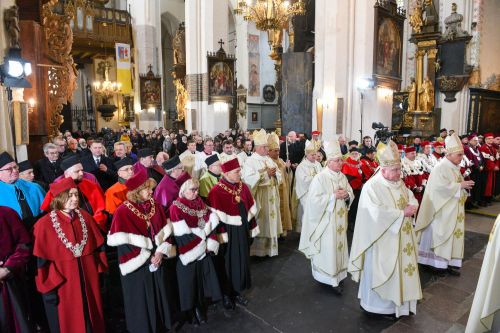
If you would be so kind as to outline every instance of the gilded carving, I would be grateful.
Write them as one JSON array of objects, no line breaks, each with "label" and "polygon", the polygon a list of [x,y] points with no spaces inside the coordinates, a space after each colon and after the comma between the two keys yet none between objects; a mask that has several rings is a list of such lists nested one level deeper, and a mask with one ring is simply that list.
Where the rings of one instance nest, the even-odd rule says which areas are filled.
[{"label": "gilded carving", "polygon": [[434,105],[434,88],[432,83],[429,78],[430,77],[426,77],[423,82],[419,90],[419,101],[420,105],[419,106],[420,111],[429,112],[433,111]]},{"label": "gilded carving", "polygon": [[423,5],[422,1],[417,1],[416,7],[410,16],[409,21],[409,23],[412,28],[414,33],[420,33],[423,25]]},{"label": "gilded carving", "polygon": [[181,121],[185,119],[185,114],[186,104],[188,100],[188,93],[180,79],[176,79],[175,81],[174,79],[174,85],[176,88],[176,104],[178,116],[177,117],[177,121]]},{"label": "gilded carving", "polygon": [[408,91],[408,111],[415,111],[416,109],[416,105],[417,89],[415,80],[412,76],[411,81],[411,82],[407,89]]},{"label": "gilded carving", "polygon": [[53,10],[58,3],[58,0],[51,0],[43,5],[42,14],[42,21],[44,28],[46,44],[47,56],[53,63],[48,70],[48,83],[49,103],[48,107],[49,117],[49,137],[58,136],[59,128],[63,120],[61,113],[64,105],[71,101],[73,92],[76,88],[77,71],[71,54],[73,39],[73,34],[69,23],[73,19],[73,15],[55,13]]}]

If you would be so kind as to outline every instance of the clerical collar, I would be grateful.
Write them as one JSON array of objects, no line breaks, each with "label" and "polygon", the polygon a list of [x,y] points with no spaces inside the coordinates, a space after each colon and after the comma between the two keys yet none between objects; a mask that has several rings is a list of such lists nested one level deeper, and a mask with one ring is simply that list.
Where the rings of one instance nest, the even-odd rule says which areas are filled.
[{"label": "clerical collar", "polygon": [[246,152],[245,150],[245,154],[249,157],[252,156],[252,152],[250,151],[251,152]]},{"label": "clerical collar", "polygon": [[213,153],[208,153],[204,151],[204,154],[208,156],[212,155],[214,153],[212,152]]},{"label": "clerical collar", "polygon": [[220,179],[221,175],[217,175],[212,172],[209,170],[207,170],[209,174],[218,179]]}]

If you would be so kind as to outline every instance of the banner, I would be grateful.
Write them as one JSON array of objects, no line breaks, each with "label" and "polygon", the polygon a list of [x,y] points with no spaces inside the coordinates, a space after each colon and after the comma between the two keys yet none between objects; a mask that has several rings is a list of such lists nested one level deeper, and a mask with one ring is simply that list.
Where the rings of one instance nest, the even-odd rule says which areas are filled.
[{"label": "banner", "polygon": [[116,55],[117,81],[117,82],[121,83],[121,93],[125,95],[130,95],[132,92],[131,67],[131,60],[130,45],[121,43],[115,43]]}]

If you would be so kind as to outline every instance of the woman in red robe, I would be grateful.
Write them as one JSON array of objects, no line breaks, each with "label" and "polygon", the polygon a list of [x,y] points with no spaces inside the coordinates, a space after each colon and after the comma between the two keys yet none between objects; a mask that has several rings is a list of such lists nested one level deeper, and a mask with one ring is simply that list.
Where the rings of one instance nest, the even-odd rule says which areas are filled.
[{"label": "woman in red robe", "polygon": [[79,209],[79,198],[77,186],[72,178],[66,178],[50,185],[50,191],[53,197],[51,204],[51,211],[37,222],[34,227],[34,247],[33,254],[38,258],[38,273],[36,277],[37,290],[42,294],[51,332],[92,333],[105,332],[104,318],[99,285],[99,273],[107,271],[107,261],[104,249],[104,239],[97,224],[91,215],[85,211]]},{"label": "woman in red robe", "polygon": [[176,286],[168,284],[166,265],[162,263],[164,256],[175,257],[176,252],[172,242],[172,224],[168,223],[163,207],[152,198],[153,189],[156,185],[155,180],[149,178],[146,168],[139,168],[135,174],[124,183],[128,187],[127,200],[115,210],[107,242],[109,246],[117,247],[118,257],[124,302],[124,306],[127,331],[131,333],[154,333],[167,331],[172,326],[172,308],[174,301],[169,289],[175,290]]}]

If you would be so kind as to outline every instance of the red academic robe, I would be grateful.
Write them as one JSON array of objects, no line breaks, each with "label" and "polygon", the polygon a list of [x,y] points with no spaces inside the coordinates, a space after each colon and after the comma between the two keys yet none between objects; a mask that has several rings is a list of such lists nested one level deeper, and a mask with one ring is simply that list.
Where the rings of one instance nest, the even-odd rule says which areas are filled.
[{"label": "red academic robe", "polygon": [[128,191],[126,185],[119,182],[117,182],[106,191],[105,193],[106,211],[112,215],[120,205],[126,200],[127,200],[126,195]]},{"label": "red academic robe", "polygon": [[348,157],[342,167],[342,173],[346,175],[351,186],[353,190],[361,190],[363,183],[363,175],[360,161],[355,160],[350,157]]},{"label": "red academic robe", "polygon": [[[38,291],[48,297],[57,295],[58,301],[57,305],[58,323],[61,333],[86,333],[86,322],[84,312],[84,299],[88,306],[88,311],[92,332],[96,333],[105,331],[103,312],[99,284],[99,273],[106,271],[108,267],[104,247],[104,239],[99,228],[91,216],[85,210],[80,210],[88,230],[88,238],[81,257],[76,258],[70,250],[66,248],[55,230],[51,220],[50,214],[45,215],[34,225],[34,248],[33,253],[38,259],[38,273],[35,279]],[[83,238],[83,233],[80,220],[76,211],[72,219],[57,210],[57,216],[60,226],[66,237],[72,244],[80,243]],[[46,308],[48,302],[46,297]]]},{"label": "red academic robe", "polygon": [[4,314],[0,316],[0,330],[5,329],[9,332],[14,332],[18,333],[31,331],[30,327],[28,310],[23,274],[31,255],[30,247],[31,241],[31,237],[19,217],[17,212],[8,207],[0,206],[0,260],[5,262],[0,266],[8,268],[11,273],[0,285],[0,306],[3,310]]},{"label": "red academic robe", "polygon": [[[105,201],[104,194],[100,186],[85,179],[84,178],[81,182],[77,183],[78,189],[80,193],[85,197],[89,204],[90,204],[93,216],[93,221],[97,222],[97,223],[103,232],[107,232],[109,228],[108,225],[108,216],[104,211],[106,206]],[[50,203],[52,202],[53,196],[49,190],[46,195],[44,200],[41,206],[41,210],[48,212],[50,211]],[[80,206],[85,209],[84,203],[80,202]]]},{"label": "red academic robe", "polygon": [[373,176],[374,173],[378,166],[378,163],[374,160],[370,160],[370,159],[366,157],[362,157],[360,161],[361,163],[361,169],[363,173],[363,183],[364,183]]},{"label": "red academic robe", "polygon": [[498,154],[495,148],[491,145],[483,144],[479,149],[483,156],[485,164],[484,172],[487,174],[487,178],[484,193],[484,197],[489,197],[493,196],[495,192],[496,176],[497,171],[495,171],[495,167],[500,167],[500,161],[498,158]]}]

